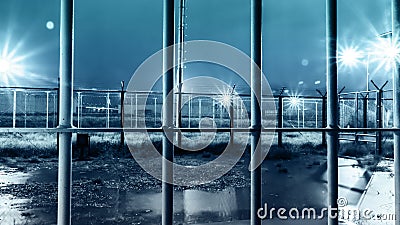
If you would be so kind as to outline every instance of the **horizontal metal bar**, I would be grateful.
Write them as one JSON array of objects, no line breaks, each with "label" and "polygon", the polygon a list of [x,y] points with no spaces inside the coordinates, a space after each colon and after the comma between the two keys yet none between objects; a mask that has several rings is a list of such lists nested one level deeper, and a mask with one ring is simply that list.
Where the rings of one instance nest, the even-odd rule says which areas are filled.
[{"label": "horizontal metal bar", "polygon": [[355,141],[355,139],[349,139],[343,138],[339,138],[339,140],[344,141]]},{"label": "horizontal metal bar", "polygon": [[374,134],[356,134],[357,136],[370,137],[376,137],[376,135]]},{"label": "horizontal metal bar", "polygon": [[27,90],[44,91],[55,91],[59,89],[57,88],[43,88],[27,87],[5,87],[1,86],[0,89],[12,90],[23,91]]},{"label": "horizontal metal bar", "polygon": [[[162,132],[165,130],[162,128],[0,128],[0,133],[58,133],[56,132],[63,133],[69,132],[72,133],[80,133],[113,132]],[[400,131],[400,128],[340,128],[336,129],[328,128],[262,128],[260,132],[283,132],[287,133],[294,132],[329,132],[333,131],[340,132],[374,132],[378,131],[385,132],[391,132]],[[243,133],[254,132],[258,129],[246,128],[182,128],[178,129],[176,128],[172,128],[168,130],[171,132],[178,132],[179,130],[182,132],[232,132]]]}]

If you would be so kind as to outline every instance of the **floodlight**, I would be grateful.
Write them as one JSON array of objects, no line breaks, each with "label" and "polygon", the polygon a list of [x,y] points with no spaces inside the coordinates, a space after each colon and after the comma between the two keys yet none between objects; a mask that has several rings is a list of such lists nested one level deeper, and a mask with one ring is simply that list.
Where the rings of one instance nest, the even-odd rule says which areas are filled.
[{"label": "floodlight", "polygon": [[226,93],[222,94],[221,100],[224,105],[230,105],[231,103],[231,95],[229,93]]},{"label": "floodlight", "polygon": [[291,108],[297,108],[300,104],[300,100],[297,96],[293,96],[289,98],[289,103]]},{"label": "floodlight", "polygon": [[11,72],[12,65],[11,61],[10,61],[6,59],[0,58],[0,73],[5,74],[7,74]]},{"label": "floodlight", "polygon": [[360,62],[362,58],[363,54],[360,50],[359,52],[356,48],[347,48],[345,49],[339,53],[339,61],[342,62],[347,66],[354,66]]}]

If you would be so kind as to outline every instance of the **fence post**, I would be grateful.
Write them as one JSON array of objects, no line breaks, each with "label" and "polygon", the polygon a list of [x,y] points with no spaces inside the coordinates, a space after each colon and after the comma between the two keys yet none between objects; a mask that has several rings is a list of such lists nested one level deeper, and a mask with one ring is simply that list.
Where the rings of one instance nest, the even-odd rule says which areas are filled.
[{"label": "fence post", "polygon": [[358,105],[358,101],[359,97],[358,92],[356,93],[355,102],[355,118],[356,122],[355,123],[355,127],[358,128],[358,107],[359,109]]},{"label": "fence post", "polygon": [[200,98],[198,101],[198,126],[200,129],[200,123],[202,115],[202,101]]},{"label": "fence post", "polygon": [[28,95],[25,91],[24,96],[24,126],[26,129],[27,123],[27,95]]},{"label": "fence post", "polygon": [[[380,88],[377,92],[377,96],[376,105],[377,103],[376,110],[376,126],[377,128],[381,128],[383,127],[382,118],[382,96],[383,92]],[[376,153],[377,155],[381,155],[382,153],[382,132],[378,131],[376,133]]]},{"label": "fence post", "polygon": [[[387,81],[380,87],[379,87],[375,84],[373,80],[371,80],[371,82],[375,87],[377,89],[376,100],[376,126],[377,128],[381,128],[383,127],[382,114],[382,105],[383,89],[386,85],[389,82]],[[382,133],[381,131],[377,131],[376,134],[376,154],[380,156],[382,153]]]},{"label": "fence post", "polygon": [[154,101],[154,127],[158,126],[157,125],[157,99],[155,96]]},{"label": "fence post", "polygon": [[[120,120],[121,118],[120,125],[122,129],[124,126],[124,102],[125,96],[124,85],[124,81],[121,81],[121,86],[120,109]],[[121,131],[120,138],[120,142],[121,150],[123,149],[125,140],[124,133],[125,132]]]},{"label": "fence post", "polygon": [[[60,21],[60,67],[59,110],[59,128],[72,128],[73,86],[73,24],[73,0],[61,0]],[[59,158],[58,181],[58,212],[57,221],[58,225],[71,225],[71,195],[72,173],[72,141],[71,143],[72,135],[70,132],[59,133]]]},{"label": "fence post", "polygon": [[79,92],[77,92],[77,96],[78,94],[77,99],[77,127],[80,128],[80,117],[81,101],[81,93]]},{"label": "fence post", "polygon": [[188,107],[188,128],[191,128],[191,117],[192,105],[192,101],[191,96],[189,96]]},{"label": "fence post", "polygon": [[318,103],[316,100],[315,105],[315,128],[318,128]]},{"label": "fence post", "polygon": [[110,126],[110,102],[111,104],[110,99],[110,94],[111,93],[107,92],[106,99],[106,117],[107,115],[106,127],[109,128]]},{"label": "fence post", "polygon": [[[234,112],[233,99],[233,95],[232,93],[230,97],[229,107],[229,111],[230,125],[230,129],[234,128]],[[230,143],[234,144],[234,133],[231,129],[230,133]]]},{"label": "fence post", "polygon": [[[327,126],[327,100],[326,96],[327,94],[325,91],[324,95],[320,90],[316,89],[317,92],[321,95],[322,101],[321,112],[322,110],[322,128],[326,128]],[[322,133],[322,145],[325,146],[326,146],[326,133],[324,130]]]},{"label": "fence post", "polygon": [[13,116],[12,123],[14,125],[12,125],[14,129],[16,126],[16,119],[17,103],[16,94],[16,90],[13,90]]},{"label": "fence post", "polygon": [[49,93],[50,92],[46,91],[46,128],[50,127],[49,126]]},{"label": "fence post", "polygon": [[305,102],[303,97],[302,102],[302,126],[304,129],[305,125]]},{"label": "fence post", "polygon": [[[283,99],[282,95],[279,95],[278,98],[278,128],[283,128]],[[280,131],[278,131],[278,147],[283,147],[282,138],[282,132]]]},{"label": "fence post", "polygon": [[[363,97],[363,128],[367,128],[368,126],[368,107],[367,109],[368,105],[368,95],[369,97],[368,93],[364,96]],[[364,133],[366,133],[365,131]]]},{"label": "fence post", "polygon": [[138,128],[138,95],[136,92],[135,97],[135,127]]}]

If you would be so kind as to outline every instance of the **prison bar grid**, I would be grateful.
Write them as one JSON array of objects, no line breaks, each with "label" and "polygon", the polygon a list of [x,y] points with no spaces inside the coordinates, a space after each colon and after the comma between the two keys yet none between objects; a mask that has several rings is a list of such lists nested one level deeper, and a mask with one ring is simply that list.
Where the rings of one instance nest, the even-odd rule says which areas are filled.
[{"label": "prison bar grid", "polygon": [[[73,0],[61,0],[60,31],[60,73],[59,128],[1,128],[1,132],[59,132],[58,208],[58,215],[57,219],[59,225],[71,225],[71,186],[72,182],[71,171],[72,148],[71,139],[72,133],[81,132],[144,132],[163,132],[167,128],[173,128],[173,107],[164,107],[163,128],[129,129],[116,128],[96,129],[72,128],[73,60]],[[337,165],[338,131],[394,131],[395,190],[395,212],[400,212],[400,163],[400,70],[399,64],[397,61],[393,70],[394,108],[394,128],[348,128],[342,129],[338,127],[337,106],[337,67],[336,63],[337,43],[337,0],[326,0],[326,19],[327,93],[328,128],[303,128],[299,129],[287,128],[278,128],[274,130],[285,132],[302,131],[316,131],[328,133],[328,186],[329,194],[328,205],[332,207],[336,206],[338,184],[337,179]],[[262,0],[251,0],[251,56],[258,66],[261,66],[261,30]],[[275,129],[261,128],[260,117],[260,111],[256,96],[260,94],[260,75],[252,72],[252,93],[251,98],[252,108],[252,117],[250,133],[252,131],[252,152],[257,152],[255,148],[261,132],[271,131]],[[164,0],[163,47],[171,46],[174,41],[174,0]],[[261,200],[261,172],[259,167],[251,173],[251,224],[260,224],[259,218],[255,218],[255,209],[260,206]],[[162,222],[166,225],[173,224],[172,185],[163,181],[163,214]],[[392,39],[398,45],[400,16],[400,0],[392,0]],[[168,96],[173,86],[173,71],[169,70],[163,77],[163,97],[167,105],[172,106],[172,95]],[[169,132],[164,132],[163,145],[163,154],[166,159],[173,160],[173,147],[165,135],[169,135]],[[173,52],[164,52],[163,66],[168,68],[169,64],[173,62]],[[249,132],[249,129],[233,128],[218,128],[216,132]],[[163,176],[172,176],[172,170],[163,162]],[[186,132],[199,132],[201,129],[189,128],[180,129]],[[327,224],[332,225],[338,224],[338,219],[330,218]],[[396,224],[400,225],[400,219],[397,217]],[[176,129],[167,129],[171,132],[176,132]],[[202,129],[203,133],[208,131]]]}]

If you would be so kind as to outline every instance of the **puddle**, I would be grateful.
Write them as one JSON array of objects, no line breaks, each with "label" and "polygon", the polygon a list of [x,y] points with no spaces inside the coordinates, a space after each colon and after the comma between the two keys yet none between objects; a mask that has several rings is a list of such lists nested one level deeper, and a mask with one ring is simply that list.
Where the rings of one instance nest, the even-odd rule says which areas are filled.
[{"label": "puddle", "polygon": [[[30,214],[26,213],[25,207],[30,201],[29,199],[25,199],[17,198],[10,194],[2,194],[0,197],[0,225],[17,224],[21,224],[26,223]],[[30,175],[26,173],[19,171],[18,168],[13,168],[2,166],[0,166],[0,189],[1,189],[8,185],[15,184],[23,184],[29,179]]]},{"label": "puddle", "polygon": [[12,184],[24,184],[31,176],[30,174],[19,171],[19,169],[17,168],[13,168],[2,166],[0,166],[0,187],[6,186]]},{"label": "puddle", "polygon": [[[322,157],[318,158],[314,157],[312,161],[301,159],[296,159],[284,161],[267,161],[263,165],[263,182],[262,189],[263,193],[262,202],[268,203],[268,207],[284,207],[289,208],[314,207],[318,209],[325,207],[327,200],[326,167],[326,160]],[[85,195],[97,194],[102,197],[102,203],[87,206],[80,204],[73,207],[72,223],[78,224],[159,224],[161,220],[161,193],[156,190],[151,191],[123,190],[101,186],[96,187]],[[249,219],[250,187],[235,188],[229,187],[222,190],[216,191],[195,190],[191,189],[174,192],[174,219],[178,225],[180,223],[189,224],[241,220]],[[365,176],[365,169],[359,166],[356,160],[346,159],[339,159],[339,195],[347,198],[349,205],[356,205],[367,183],[369,178]],[[9,172],[3,169],[0,170],[0,179],[2,186],[11,184],[35,181],[48,182],[56,182],[57,170],[48,168],[42,168],[31,174],[22,173],[17,171]],[[17,224],[26,221],[26,217],[22,216],[19,207],[25,204],[29,204],[28,200],[16,199],[11,196],[0,196],[0,219],[7,211],[8,221],[16,219]],[[55,203],[53,207],[35,208],[30,211],[34,214],[37,221],[47,221],[42,224],[51,224],[56,222],[57,206]],[[98,177],[94,170],[92,176],[89,170],[75,173],[75,177],[85,178],[90,177]],[[0,224],[14,224],[12,223],[4,223]]]}]

